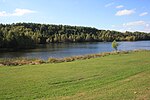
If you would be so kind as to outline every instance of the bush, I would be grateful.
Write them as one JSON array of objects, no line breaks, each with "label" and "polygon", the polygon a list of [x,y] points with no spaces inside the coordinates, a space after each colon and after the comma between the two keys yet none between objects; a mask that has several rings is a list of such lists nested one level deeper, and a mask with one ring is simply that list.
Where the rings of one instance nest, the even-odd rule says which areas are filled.
[{"label": "bush", "polygon": [[64,60],[62,61],[69,62],[74,61],[76,59],[73,57],[67,57],[62,59]]},{"label": "bush", "polygon": [[48,58],[48,62],[51,63],[56,63],[63,62],[63,60],[56,58]]}]

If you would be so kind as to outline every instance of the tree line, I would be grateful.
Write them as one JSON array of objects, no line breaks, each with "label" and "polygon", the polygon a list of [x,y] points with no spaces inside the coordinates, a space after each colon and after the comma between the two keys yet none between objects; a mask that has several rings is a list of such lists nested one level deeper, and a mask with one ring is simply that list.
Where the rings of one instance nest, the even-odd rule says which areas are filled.
[{"label": "tree line", "polygon": [[127,31],[123,33],[123,32],[114,31],[106,30],[99,30],[95,28],[89,27],[76,26],[62,25],[54,25],[46,24],[28,23],[14,23],[12,24],[0,24],[0,48],[11,48],[15,49],[32,48],[36,47],[37,44],[57,43],[72,42],[101,42],[105,41],[106,42],[110,42],[114,40],[119,41],[131,41],[146,40],[150,40],[150,33],[138,32],[129,32]]}]

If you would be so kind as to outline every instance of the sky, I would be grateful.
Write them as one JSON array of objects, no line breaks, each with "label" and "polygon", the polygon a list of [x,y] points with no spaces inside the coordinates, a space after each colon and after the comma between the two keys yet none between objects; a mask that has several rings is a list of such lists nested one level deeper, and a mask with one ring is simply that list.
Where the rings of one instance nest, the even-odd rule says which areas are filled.
[{"label": "sky", "polygon": [[46,24],[53,24],[60,25],[58,24],[66,25],[79,26],[83,26],[94,27],[98,29],[113,30],[124,32],[125,31],[140,31],[149,33],[150,31],[150,0],[0,0],[0,23],[7,24],[22,22],[28,22]]}]

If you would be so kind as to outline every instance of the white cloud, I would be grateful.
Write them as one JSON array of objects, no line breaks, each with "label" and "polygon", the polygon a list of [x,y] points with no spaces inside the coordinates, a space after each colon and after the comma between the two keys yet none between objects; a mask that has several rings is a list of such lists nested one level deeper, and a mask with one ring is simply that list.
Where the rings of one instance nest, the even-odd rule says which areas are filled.
[{"label": "white cloud", "polygon": [[132,30],[130,31],[135,31],[148,32],[146,33],[150,32],[150,22],[140,21],[136,21],[132,22],[124,23],[123,26],[125,29],[131,28]]},{"label": "white cloud", "polygon": [[132,9],[130,10],[125,9],[123,10],[118,11],[115,15],[118,16],[130,15],[134,13],[135,13],[135,9]]},{"label": "white cloud", "polygon": [[16,9],[14,13],[11,15],[16,16],[22,16],[26,14],[34,13],[36,12],[28,9]]},{"label": "white cloud", "polygon": [[140,16],[144,16],[148,14],[148,12],[144,12],[139,15]]},{"label": "white cloud", "polygon": [[150,22],[141,20],[137,21],[128,22],[123,24],[117,25],[112,25],[113,30],[114,30],[123,31],[121,32],[129,31],[133,32],[138,31],[149,33],[150,33]]},{"label": "white cloud", "polygon": [[146,24],[146,27],[150,27],[150,24]]},{"label": "white cloud", "polygon": [[117,9],[125,7],[123,5],[119,5],[115,7],[117,8]]},{"label": "white cloud", "polygon": [[13,13],[8,13],[5,11],[1,11],[0,13],[0,17],[6,17],[9,16],[7,17],[12,16],[22,16],[28,14],[34,13],[36,12],[28,9],[17,9],[19,8],[15,9]]},{"label": "white cloud", "polygon": [[149,33],[150,33],[150,25],[149,27],[145,27],[143,31]]},{"label": "white cloud", "polygon": [[0,14],[0,16],[7,16],[8,15],[5,11],[1,11]]},{"label": "white cloud", "polygon": [[132,22],[124,23],[123,26],[126,27],[139,26],[146,26],[147,23],[144,21],[136,21]]},{"label": "white cloud", "polygon": [[113,5],[115,3],[111,2],[113,3],[109,3],[105,5],[105,7],[109,7]]}]

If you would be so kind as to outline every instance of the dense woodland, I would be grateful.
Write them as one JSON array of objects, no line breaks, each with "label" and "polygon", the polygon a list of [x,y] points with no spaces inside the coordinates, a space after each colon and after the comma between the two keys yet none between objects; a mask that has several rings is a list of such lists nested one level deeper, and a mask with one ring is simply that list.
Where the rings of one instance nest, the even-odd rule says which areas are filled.
[{"label": "dense woodland", "polygon": [[109,41],[109,42],[114,40],[119,41],[131,41],[146,40],[150,40],[150,33],[136,32],[127,32],[123,33],[115,31],[105,30],[99,30],[95,28],[87,27],[76,26],[60,25],[39,24],[33,23],[17,23],[15,24],[0,24],[0,48],[11,48],[15,49],[32,48],[36,47],[37,44],[55,43],[72,42],[100,42],[105,41],[105,42]]}]

